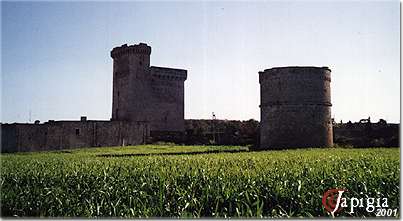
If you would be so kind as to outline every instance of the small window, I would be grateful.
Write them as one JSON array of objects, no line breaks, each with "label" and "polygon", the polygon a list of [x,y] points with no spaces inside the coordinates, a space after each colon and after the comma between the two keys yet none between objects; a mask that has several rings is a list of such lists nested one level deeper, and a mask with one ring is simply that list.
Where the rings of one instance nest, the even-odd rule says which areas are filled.
[{"label": "small window", "polygon": [[141,66],[142,65],[142,61],[139,61],[139,65]]},{"label": "small window", "polygon": [[80,129],[76,128],[75,130],[76,136],[79,136],[80,134]]}]

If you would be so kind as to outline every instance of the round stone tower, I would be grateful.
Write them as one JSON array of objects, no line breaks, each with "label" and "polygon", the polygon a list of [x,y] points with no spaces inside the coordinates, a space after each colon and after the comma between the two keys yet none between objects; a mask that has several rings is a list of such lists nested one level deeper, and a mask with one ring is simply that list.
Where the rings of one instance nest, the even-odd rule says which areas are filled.
[{"label": "round stone tower", "polygon": [[150,91],[148,81],[150,81],[150,61],[151,47],[143,43],[136,45],[131,45],[129,46],[126,44],[119,47],[115,47],[111,52],[111,56],[113,59],[113,90],[112,113],[112,120],[146,121],[149,114],[149,110],[147,110],[150,95]]},{"label": "round stone tower", "polygon": [[333,145],[333,136],[331,114],[331,95],[330,91],[331,71],[328,67],[278,67],[265,70],[259,73],[259,79],[261,95],[261,100],[260,149],[276,149],[306,147],[324,147]]}]

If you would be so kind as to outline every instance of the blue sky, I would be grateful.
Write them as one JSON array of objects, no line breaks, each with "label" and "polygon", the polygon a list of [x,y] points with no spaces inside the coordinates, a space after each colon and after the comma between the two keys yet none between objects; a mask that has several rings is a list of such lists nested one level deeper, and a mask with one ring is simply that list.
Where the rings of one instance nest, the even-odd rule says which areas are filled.
[{"label": "blue sky", "polygon": [[210,118],[213,111],[219,119],[260,119],[258,71],[277,66],[329,66],[332,70],[332,116],[338,121],[354,121],[371,116],[372,122],[382,118],[390,122],[400,122],[400,1],[318,1],[314,2],[300,1],[259,1],[255,2],[30,2],[1,2],[2,34],[2,83],[1,122],[28,122],[31,111],[31,120],[78,120],[81,115],[86,115],[90,119],[107,119],[111,118],[112,92],[112,60],[109,55],[111,48],[127,43],[132,45],[143,41],[152,47],[151,65],[188,69],[188,78],[185,84],[185,118]]}]

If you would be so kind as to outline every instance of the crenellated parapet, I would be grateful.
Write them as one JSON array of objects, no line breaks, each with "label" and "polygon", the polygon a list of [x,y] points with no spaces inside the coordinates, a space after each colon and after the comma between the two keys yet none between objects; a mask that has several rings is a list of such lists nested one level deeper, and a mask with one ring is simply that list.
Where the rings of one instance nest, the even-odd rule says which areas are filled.
[{"label": "crenellated parapet", "polygon": [[297,80],[295,81],[312,78],[330,82],[331,80],[330,76],[331,70],[327,67],[321,67],[307,66],[303,67],[297,66],[289,66],[287,67],[276,67],[272,68],[259,72],[259,82],[261,83],[267,80],[271,80],[270,81],[278,79],[284,79],[289,78],[289,80]]},{"label": "crenellated parapet", "polygon": [[152,76],[160,79],[167,80],[185,81],[187,78],[187,70],[182,69],[168,68],[164,67],[160,67],[152,66],[151,69]]},{"label": "crenellated parapet", "polygon": [[111,57],[114,59],[124,55],[133,54],[141,54],[150,55],[151,53],[151,47],[144,43],[140,43],[136,45],[129,45],[125,44],[121,46],[113,48],[113,49],[111,52]]}]

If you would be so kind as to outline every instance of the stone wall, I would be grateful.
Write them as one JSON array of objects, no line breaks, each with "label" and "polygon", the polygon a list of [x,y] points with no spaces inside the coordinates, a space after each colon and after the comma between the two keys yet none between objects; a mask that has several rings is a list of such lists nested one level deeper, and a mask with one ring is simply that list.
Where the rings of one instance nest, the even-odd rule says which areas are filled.
[{"label": "stone wall", "polygon": [[363,147],[399,147],[400,129],[400,124],[388,124],[385,122],[372,123],[368,122],[364,123],[357,122],[353,123],[349,122],[347,123],[336,123],[333,125],[334,135],[334,142],[338,145],[344,146]]},{"label": "stone wall", "polygon": [[1,124],[2,152],[40,151],[45,150],[56,150],[83,147],[118,146],[123,145],[133,145],[142,144],[146,142],[149,135],[149,127],[147,123],[141,122],[107,121],[51,121],[41,124],[24,124],[20,123],[6,124]]},{"label": "stone wall", "polygon": [[326,67],[321,68],[315,67],[285,67],[268,69],[263,72],[259,72],[259,79],[261,91],[261,105],[260,148],[265,149],[287,148],[294,147],[312,147],[333,146],[333,141],[331,115],[330,76],[330,70]]}]

